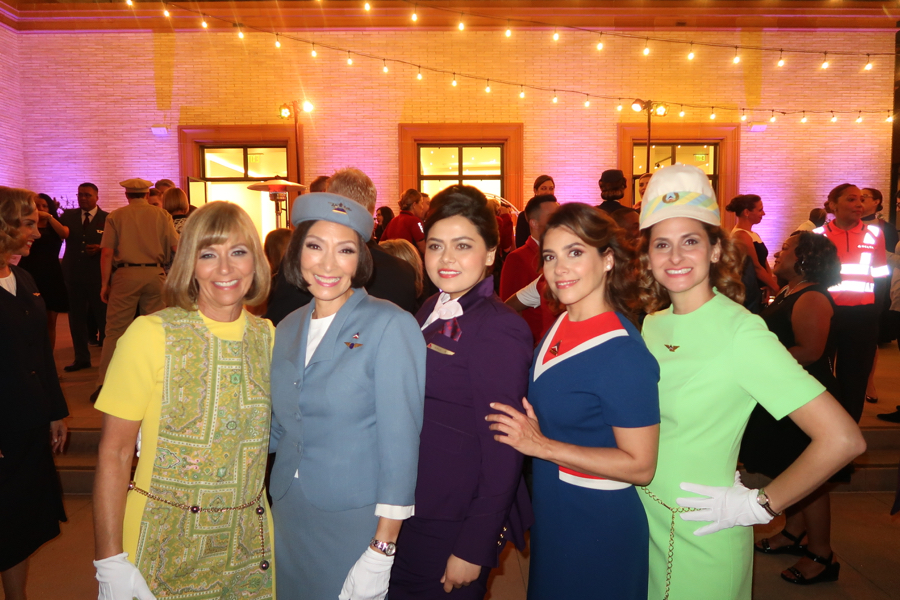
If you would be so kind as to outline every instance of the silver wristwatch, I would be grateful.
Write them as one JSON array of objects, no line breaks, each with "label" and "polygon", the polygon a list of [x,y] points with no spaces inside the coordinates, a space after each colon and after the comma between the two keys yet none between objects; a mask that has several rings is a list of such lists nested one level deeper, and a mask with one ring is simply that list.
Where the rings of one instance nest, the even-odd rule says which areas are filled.
[{"label": "silver wristwatch", "polygon": [[757,497],[756,499],[758,504],[766,510],[772,517],[777,517],[782,513],[775,513],[770,506],[770,501],[765,491],[765,488],[760,488],[758,491]]},{"label": "silver wristwatch", "polygon": [[370,546],[382,552],[387,556],[394,556],[396,552],[396,545],[394,542],[390,542],[380,541],[374,538],[370,541]]}]

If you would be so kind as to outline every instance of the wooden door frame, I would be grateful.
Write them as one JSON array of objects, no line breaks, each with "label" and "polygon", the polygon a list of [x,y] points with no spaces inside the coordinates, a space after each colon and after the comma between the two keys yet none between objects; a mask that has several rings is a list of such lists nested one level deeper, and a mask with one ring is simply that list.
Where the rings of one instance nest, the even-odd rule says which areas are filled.
[{"label": "wooden door frame", "polygon": [[411,188],[418,189],[418,159],[417,150],[419,144],[504,144],[502,169],[505,198],[520,210],[523,208],[524,156],[524,125],[520,123],[400,123],[398,127],[399,135],[399,188],[401,192]]},{"label": "wooden door frame", "polygon": [[[740,141],[741,123],[662,123],[655,119],[652,124],[651,135],[653,143],[711,143],[718,144],[719,158],[718,173],[719,179],[718,202],[723,226],[730,229],[733,224],[733,216],[724,210],[725,205],[735,196],[739,194]],[[618,128],[618,167],[631,179],[633,164],[633,144],[646,141],[648,127],[643,123],[619,123]]]},{"label": "wooden door frame", "polygon": [[[178,126],[179,162],[179,180],[185,187],[188,177],[201,178],[202,170],[202,158],[201,147],[205,145],[218,144],[232,144],[244,146],[258,144],[262,145],[285,144],[287,149],[288,180],[300,183],[303,175],[302,125],[286,124],[282,125],[218,125]],[[289,215],[293,198],[287,209]]]}]

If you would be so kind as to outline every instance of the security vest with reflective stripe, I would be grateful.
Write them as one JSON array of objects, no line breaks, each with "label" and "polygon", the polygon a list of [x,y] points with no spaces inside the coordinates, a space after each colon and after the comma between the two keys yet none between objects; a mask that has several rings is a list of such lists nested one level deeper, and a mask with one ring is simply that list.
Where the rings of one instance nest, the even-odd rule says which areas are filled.
[{"label": "security vest with reflective stripe", "polygon": [[849,230],[838,228],[833,221],[812,231],[816,233],[823,234],[835,244],[841,264],[842,283],[829,288],[836,305],[853,306],[874,304],[874,278],[885,277],[889,274],[881,229],[876,225],[868,225],[861,221]]}]

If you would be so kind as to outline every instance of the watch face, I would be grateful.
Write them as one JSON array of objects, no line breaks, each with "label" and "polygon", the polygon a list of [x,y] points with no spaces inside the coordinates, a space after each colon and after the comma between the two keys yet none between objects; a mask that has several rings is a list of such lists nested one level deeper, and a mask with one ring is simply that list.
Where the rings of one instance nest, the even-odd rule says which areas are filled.
[{"label": "watch face", "polygon": [[396,549],[396,544],[389,542],[384,544],[382,548],[386,556],[394,556]]}]

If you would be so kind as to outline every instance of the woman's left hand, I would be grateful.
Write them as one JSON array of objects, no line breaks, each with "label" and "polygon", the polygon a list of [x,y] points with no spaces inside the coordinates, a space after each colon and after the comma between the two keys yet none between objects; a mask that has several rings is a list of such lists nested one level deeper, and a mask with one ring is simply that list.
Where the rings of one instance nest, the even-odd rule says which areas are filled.
[{"label": "woman's left hand", "polygon": [[468,585],[480,576],[482,567],[464,560],[451,554],[447,562],[444,575],[441,579],[445,593],[449,593],[454,589],[458,589]]},{"label": "woman's left hand", "polygon": [[524,414],[512,407],[501,403],[491,403],[490,407],[501,412],[485,416],[486,420],[493,422],[489,428],[506,435],[495,435],[494,439],[502,443],[509,445],[523,454],[530,456],[539,456],[548,439],[542,435],[538,421],[531,404],[523,397]]},{"label": "woman's left hand", "polygon": [[50,422],[51,440],[51,445],[53,453],[61,453],[67,437],[67,427],[63,419]]}]

